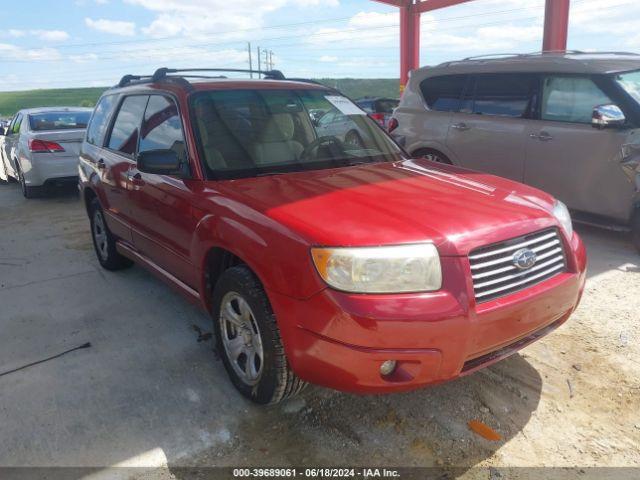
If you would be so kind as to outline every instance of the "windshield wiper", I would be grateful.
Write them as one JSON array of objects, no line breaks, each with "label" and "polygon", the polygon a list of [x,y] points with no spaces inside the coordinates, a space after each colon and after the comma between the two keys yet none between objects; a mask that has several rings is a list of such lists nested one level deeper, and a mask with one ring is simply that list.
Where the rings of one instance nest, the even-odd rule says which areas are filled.
[{"label": "windshield wiper", "polygon": [[262,177],[269,176],[282,175],[292,173],[293,173],[297,170],[293,170],[291,171],[282,171],[264,172],[258,173],[254,176],[257,177]]}]

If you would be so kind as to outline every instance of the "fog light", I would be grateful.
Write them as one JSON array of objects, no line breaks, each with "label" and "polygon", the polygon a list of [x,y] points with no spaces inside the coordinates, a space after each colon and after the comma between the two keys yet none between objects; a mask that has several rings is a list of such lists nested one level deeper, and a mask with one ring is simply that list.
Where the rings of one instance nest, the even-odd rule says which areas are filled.
[{"label": "fog light", "polygon": [[380,367],[380,371],[381,375],[386,376],[390,375],[395,370],[396,366],[396,361],[394,360],[388,360],[384,362],[383,362]]}]

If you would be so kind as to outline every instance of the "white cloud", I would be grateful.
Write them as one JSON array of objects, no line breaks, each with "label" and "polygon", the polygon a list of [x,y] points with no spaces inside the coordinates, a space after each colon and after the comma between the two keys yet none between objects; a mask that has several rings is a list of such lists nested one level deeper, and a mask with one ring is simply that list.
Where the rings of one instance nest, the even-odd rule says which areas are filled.
[{"label": "white cloud", "polygon": [[23,48],[12,44],[0,43],[0,59],[26,61],[47,61],[58,60],[62,58],[60,52],[56,49],[48,47],[42,48]]},{"label": "white cloud", "polygon": [[84,63],[97,60],[99,58],[97,54],[91,53],[86,53],[82,54],[73,54],[68,56],[68,59],[75,63]]},{"label": "white cloud", "polygon": [[52,42],[61,42],[69,39],[70,35],[67,32],[59,30],[35,30],[30,32],[36,35],[39,39]]},{"label": "white cloud", "polygon": [[269,13],[289,5],[299,8],[309,8],[323,6],[335,7],[339,5],[339,0],[262,0],[258,2],[250,0],[125,0],[126,3],[142,7],[157,14],[151,23],[142,29],[144,33],[154,38],[175,36],[179,35],[194,38],[217,34],[219,38],[230,39],[245,38],[247,33],[242,31],[262,28],[264,16]]},{"label": "white cloud", "polygon": [[[421,44],[423,50],[434,49],[440,52],[468,52],[508,50],[515,49],[521,44],[542,39],[542,17],[538,20],[524,24],[508,23],[500,26],[492,25],[475,27],[471,25],[466,29],[455,29],[465,33],[451,33],[450,27],[432,14],[423,14],[421,18]],[[399,16],[397,12],[384,13],[374,12],[359,12],[350,19],[344,28],[318,28],[307,37],[307,42],[317,47],[338,47],[348,44],[349,48],[370,48],[396,46],[399,38]]]},{"label": "white cloud", "polygon": [[10,37],[21,38],[29,36],[37,38],[44,41],[53,42],[61,42],[69,39],[70,35],[66,31],[58,30],[45,30],[37,29],[25,30],[15,29],[11,29],[7,32]]},{"label": "white cloud", "polygon": [[321,62],[334,62],[338,60],[338,56],[324,55],[319,58],[320,63]]},{"label": "white cloud", "polygon": [[118,21],[103,19],[94,20],[87,17],[85,20],[85,24],[89,27],[96,30],[116,35],[127,36],[131,36],[135,35],[135,23],[126,21]]}]

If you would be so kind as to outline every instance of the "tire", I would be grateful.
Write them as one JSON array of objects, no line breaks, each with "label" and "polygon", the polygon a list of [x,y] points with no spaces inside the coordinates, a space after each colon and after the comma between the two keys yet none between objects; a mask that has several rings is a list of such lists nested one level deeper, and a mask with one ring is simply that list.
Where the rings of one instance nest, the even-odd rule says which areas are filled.
[{"label": "tire", "polygon": [[412,157],[417,158],[425,158],[432,161],[445,164],[452,165],[452,163],[448,157],[442,153],[436,150],[432,149],[420,149],[413,152]]},{"label": "tire", "polygon": [[640,254],[640,208],[636,209],[636,210],[631,223],[632,231],[632,240],[633,244]]},{"label": "tire", "polygon": [[27,199],[31,199],[40,197],[42,192],[42,187],[38,187],[30,186],[26,185],[26,182],[22,173],[21,170],[18,170],[18,180],[20,184],[23,196]]},{"label": "tire", "polygon": [[302,391],[307,384],[297,377],[290,367],[286,357],[276,319],[262,285],[250,269],[244,265],[238,265],[227,270],[221,275],[213,291],[212,309],[217,348],[227,372],[233,384],[240,393],[257,404],[275,404]]},{"label": "tire", "polygon": [[105,220],[104,213],[97,198],[93,198],[90,203],[90,216],[91,234],[94,247],[100,265],[107,270],[112,271],[121,270],[132,266],[133,262],[119,253],[116,248],[116,239],[109,230]]}]

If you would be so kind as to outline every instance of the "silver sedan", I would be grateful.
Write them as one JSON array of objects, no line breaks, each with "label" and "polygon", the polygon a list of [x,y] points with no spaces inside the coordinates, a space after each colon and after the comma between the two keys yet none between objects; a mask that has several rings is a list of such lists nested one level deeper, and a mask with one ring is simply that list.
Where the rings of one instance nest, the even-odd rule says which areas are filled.
[{"label": "silver sedan", "polygon": [[90,108],[62,107],[41,108],[20,110],[14,117],[5,133],[0,149],[0,157],[6,174],[20,182],[25,198],[33,198],[39,194],[43,186],[77,182],[77,170],[79,149],[85,135],[85,131],[92,112]]}]

